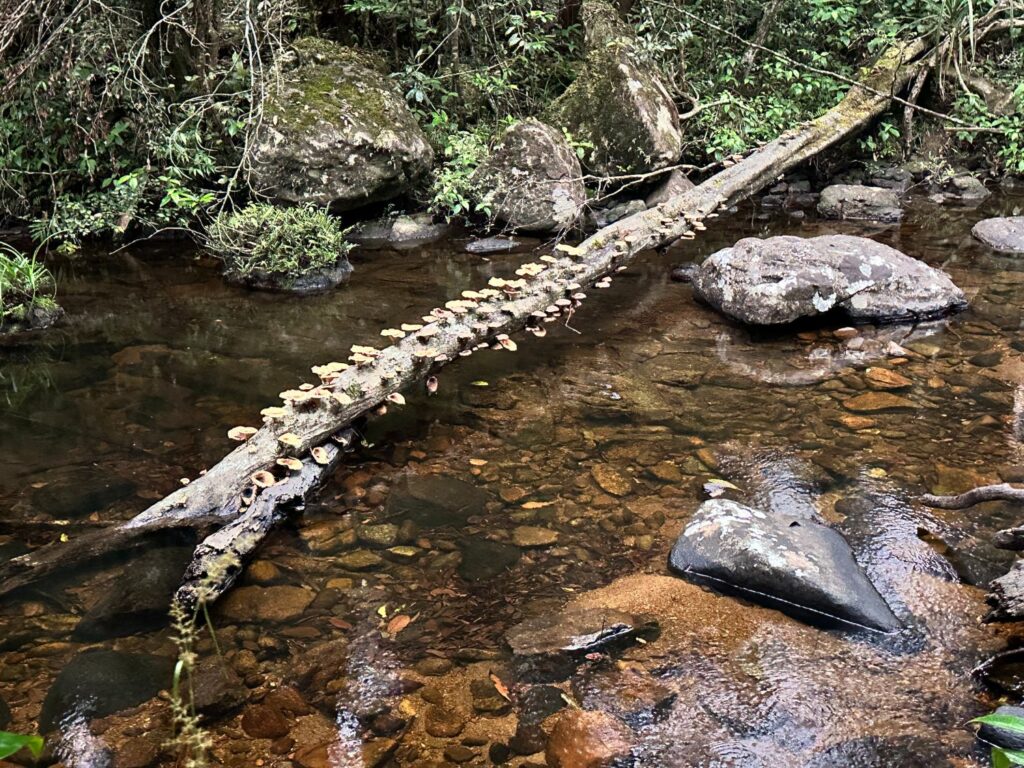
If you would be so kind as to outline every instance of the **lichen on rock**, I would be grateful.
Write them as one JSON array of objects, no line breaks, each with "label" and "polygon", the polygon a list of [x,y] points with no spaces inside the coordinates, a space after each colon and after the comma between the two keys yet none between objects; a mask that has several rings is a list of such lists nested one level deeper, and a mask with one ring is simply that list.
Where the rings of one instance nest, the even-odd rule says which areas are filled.
[{"label": "lichen on rock", "polygon": [[652,68],[641,63],[635,55],[633,35],[612,6],[602,0],[587,0],[581,8],[588,52],[582,69],[574,82],[549,108],[546,119],[551,124],[566,130],[577,140],[591,145],[583,159],[584,166],[593,173],[605,176],[644,172],[669,166],[678,160],[682,145],[678,111],[666,89]]},{"label": "lichen on rock", "polygon": [[253,165],[255,187],[270,198],[289,203],[311,203],[341,211],[397,196],[419,180],[430,169],[434,154],[415,117],[371,56],[326,40],[309,38],[295,42],[292,52],[277,65],[277,83],[264,101],[264,115],[256,136]]},{"label": "lichen on rock", "polygon": [[586,199],[580,162],[565,137],[557,129],[531,118],[510,126],[498,139],[487,158],[475,174],[474,185],[480,192],[483,205],[490,209],[492,216],[514,230],[537,231],[556,231],[568,229],[577,221]]}]

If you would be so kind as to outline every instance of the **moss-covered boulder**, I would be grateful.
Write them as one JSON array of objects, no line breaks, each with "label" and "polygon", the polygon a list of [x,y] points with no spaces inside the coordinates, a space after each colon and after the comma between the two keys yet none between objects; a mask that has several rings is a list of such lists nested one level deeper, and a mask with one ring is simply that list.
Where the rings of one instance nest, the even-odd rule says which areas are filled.
[{"label": "moss-covered boulder", "polygon": [[417,121],[373,57],[326,40],[309,38],[298,41],[279,64],[279,77],[264,103],[264,116],[255,141],[254,178],[256,188],[277,201],[292,203],[311,203],[341,211],[396,196],[404,192],[430,169],[434,154]]},{"label": "moss-covered boulder", "polygon": [[547,112],[546,120],[557,127],[567,129],[574,139],[591,144],[583,159],[584,166],[593,173],[606,176],[644,172],[669,166],[676,162],[681,152],[682,142],[678,110],[653,68],[640,62],[635,54],[635,43],[631,30],[619,18],[615,9],[603,0],[584,0],[581,13],[586,33],[587,57],[580,73],[570,87],[555,102]]},{"label": "moss-covered boulder", "polygon": [[531,118],[510,126],[500,136],[486,159],[474,175],[474,184],[493,217],[514,230],[546,232],[571,228],[578,218],[586,199],[579,160],[563,134],[550,126]]}]

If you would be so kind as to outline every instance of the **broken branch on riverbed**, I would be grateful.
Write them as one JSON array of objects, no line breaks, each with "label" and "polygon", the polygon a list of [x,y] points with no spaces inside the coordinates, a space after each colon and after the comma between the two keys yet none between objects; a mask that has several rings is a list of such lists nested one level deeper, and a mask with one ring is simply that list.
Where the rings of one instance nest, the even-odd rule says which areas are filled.
[{"label": "broken branch on riverbed", "polygon": [[[882,113],[922,66],[927,44],[921,40],[892,46],[835,107],[813,121],[789,131],[699,185],[655,207],[619,221],[589,237],[577,247],[560,246],[565,254],[542,257],[540,264],[519,268],[519,279],[493,280],[491,285],[448,304],[384,350],[355,352],[351,367],[335,366],[320,386],[286,399],[285,406],[267,415],[262,428],[205,473],[125,523],[62,543],[54,543],[10,561],[0,569],[0,595],[55,572],[136,542],[140,534],[201,521],[230,525],[199,550],[181,594],[186,600],[195,595],[195,580],[210,571],[217,552],[230,559],[248,555],[279,518],[272,500],[252,509],[277,486],[257,489],[272,479],[260,474],[273,470],[297,492],[285,494],[293,507],[328,477],[334,462],[319,464],[303,461],[301,483],[283,472],[277,461],[283,457],[302,458],[330,443],[332,436],[394,398],[399,391],[424,381],[444,365],[485,345],[516,349],[508,334],[525,329],[542,336],[545,323],[572,313],[584,298],[583,289],[608,278],[643,251],[693,237],[706,226],[702,222],[774,182],[781,175],[830,146],[853,135]],[[204,600],[215,599],[230,582],[207,585]]]},{"label": "broken branch on riverbed", "polygon": [[977,487],[957,495],[937,495],[925,494],[920,497],[921,502],[930,507],[949,510],[961,510],[982,503],[990,501],[1008,501],[1020,503],[1024,503],[1024,488],[1017,488],[1007,483],[997,484]]}]

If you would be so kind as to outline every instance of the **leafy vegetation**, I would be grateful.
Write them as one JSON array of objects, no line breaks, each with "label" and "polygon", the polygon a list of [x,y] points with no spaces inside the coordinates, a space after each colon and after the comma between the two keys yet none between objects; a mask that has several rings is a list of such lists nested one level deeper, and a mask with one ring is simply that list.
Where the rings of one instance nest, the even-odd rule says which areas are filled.
[{"label": "leafy vegetation", "polygon": [[0,243],[0,328],[9,321],[23,321],[33,309],[41,308],[46,309],[54,307],[55,282],[52,275],[46,266],[32,257],[27,256],[9,244]]},{"label": "leafy vegetation", "polygon": [[[583,41],[572,2],[559,0],[345,0],[291,0],[253,4],[245,0],[198,0],[182,5],[116,1],[103,7],[87,0],[0,0],[0,16],[18,20],[0,33],[0,123],[0,208],[10,217],[33,221],[33,237],[70,248],[91,237],[118,237],[131,230],[194,226],[250,198],[247,169],[273,60],[294,38],[312,33],[371,50],[385,59],[397,86],[430,132],[442,161],[432,186],[423,193],[434,209],[451,216],[472,210],[466,185],[488,142],[508,121],[541,113],[572,81],[580,65]],[[1014,28],[983,36],[990,13],[1019,14],[1020,0],[810,0],[803,2],[637,0],[625,3],[641,56],[658,68],[674,99],[686,113],[684,161],[700,165],[755,146],[835,105],[863,65],[893,38],[922,35],[934,42],[949,39],[924,100],[962,121],[946,137],[954,147],[981,154],[998,170],[1024,170],[1021,94],[1009,111],[993,112],[967,84],[973,72],[1019,90],[1024,79],[1024,48]],[[860,145],[865,156],[891,159],[911,149],[894,114]]]},{"label": "leafy vegetation", "polygon": [[34,758],[38,758],[42,752],[44,745],[44,741],[42,737],[37,735],[23,735],[4,731],[0,731],[0,759],[10,756],[23,749],[27,748]]},{"label": "leafy vegetation", "polygon": [[210,224],[207,235],[207,247],[224,262],[229,273],[239,277],[295,278],[316,270],[334,266],[351,248],[351,244],[345,241],[345,232],[336,221],[324,211],[309,205],[285,208],[262,203],[253,203],[238,211],[221,213]]},{"label": "leafy vegetation", "polygon": [[[981,725],[987,725],[1024,735],[1024,718],[1009,714],[993,713],[977,718],[970,722]],[[992,768],[1008,768],[1015,765],[1024,765],[1024,750],[1014,750],[993,746],[991,752]]]}]

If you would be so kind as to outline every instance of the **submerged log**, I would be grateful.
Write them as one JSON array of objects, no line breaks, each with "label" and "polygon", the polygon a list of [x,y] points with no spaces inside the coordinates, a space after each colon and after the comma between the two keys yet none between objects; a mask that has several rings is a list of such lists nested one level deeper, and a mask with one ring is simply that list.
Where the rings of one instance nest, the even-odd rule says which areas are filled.
[{"label": "submerged log", "polygon": [[982,503],[990,501],[1008,501],[1020,503],[1024,503],[1024,488],[1017,488],[1007,483],[981,486],[956,495],[937,495],[925,494],[920,497],[921,503],[934,508],[953,510],[964,509]]},{"label": "submerged log", "polygon": [[[695,236],[703,221],[774,182],[778,177],[828,147],[857,133],[887,108],[892,98],[915,76],[927,44],[920,40],[893,46],[861,78],[838,105],[816,119],[787,132],[701,184],[653,208],[618,221],[561,254],[545,258],[519,278],[496,283],[434,312],[437,318],[380,352],[357,354],[354,363],[305,397],[287,402],[281,415],[269,416],[256,434],[197,479],[156,503],[126,523],[63,543],[54,543],[9,561],[0,570],[0,595],[98,555],[129,545],[139,534],[210,518],[225,524],[237,518],[255,494],[253,475],[273,469],[281,455],[301,457],[330,441],[332,435],[381,406],[401,390],[424,381],[442,366],[486,343],[516,349],[507,335],[526,328],[541,336],[545,322],[572,313],[585,297],[582,289],[614,274],[641,252]],[[212,547],[226,551],[235,545],[218,537]],[[326,474],[323,469],[303,493],[310,493]],[[249,535],[243,523],[236,531]]]}]

